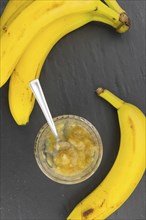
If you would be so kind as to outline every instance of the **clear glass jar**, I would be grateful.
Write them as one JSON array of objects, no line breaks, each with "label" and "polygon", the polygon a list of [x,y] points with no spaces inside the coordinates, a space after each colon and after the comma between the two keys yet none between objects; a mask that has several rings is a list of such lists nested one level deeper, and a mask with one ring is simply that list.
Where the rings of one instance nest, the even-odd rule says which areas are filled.
[{"label": "clear glass jar", "polygon": [[103,150],[102,142],[99,134],[95,127],[91,123],[85,119],[81,117],[74,115],[65,115],[54,118],[54,122],[61,140],[65,141],[70,143],[71,148],[61,150],[56,153],[54,150],[55,148],[55,139],[52,133],[48,124],[46,123],[39,131],[35,141],[35,157],[39,167],[45,175],[54,181],[59,183],[66,184],[72,184],[79,183],[89,178],[97,169],[100,164],[102,158]]}]

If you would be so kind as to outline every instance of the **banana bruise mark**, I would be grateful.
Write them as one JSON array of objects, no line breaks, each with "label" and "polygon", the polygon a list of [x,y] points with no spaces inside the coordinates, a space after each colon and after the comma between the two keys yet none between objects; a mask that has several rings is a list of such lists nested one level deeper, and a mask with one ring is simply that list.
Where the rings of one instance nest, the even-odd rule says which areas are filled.
[{"label": "banana bruise mark", "polygon": [[[133,132],[133,137],[135,137],[135,130],[133,122],[131,118],[129,116],[128,119],[131,130],[132,134]],[[135,151],[135,141],[133,141],[133,151]]]},{"label": "banana bruise mark", "polygon": [[133,131],[134,129],[133,123],[130,117],[128,119],[130,126],[130,127]]},{"label": "banana bruise mark", "polygon": [[92,213],[93,213],[94,209],[92,208],[89,209],[85,211],[84,211],[82,215],[84,216],[82,217],[86,217]]},{"label": "banana bruise mark", "polygon": [[4,33],[7,33],[8,29],[7,30],[7,26],[4,26],[2,29]]},{"label": "banana bruise mark", "polygon": [[100,205],[99,207],[101,208],[101,206],[102,208],[106,200],[105,198]]},{"label": "banana bruise mark", "polygon": [[30,102],[32,102],[34,98],[34,96],[32,92],[30,99]]}]

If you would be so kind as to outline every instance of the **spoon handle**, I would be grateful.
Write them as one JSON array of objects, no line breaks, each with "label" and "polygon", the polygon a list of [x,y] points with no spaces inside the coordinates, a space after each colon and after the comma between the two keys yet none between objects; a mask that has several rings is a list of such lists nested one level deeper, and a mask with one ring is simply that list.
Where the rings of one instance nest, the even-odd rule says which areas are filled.
[{"label": "spoon handle", "polygon": [[33,93],[43,113],[50,127],[50,128],[52,131],[56,139],[60,139],[59,138],[54,122],[52,117],[48,106],[43,92],[42,88],[38,79],[36,79],[31,81],[30,82],[30,86]]}]

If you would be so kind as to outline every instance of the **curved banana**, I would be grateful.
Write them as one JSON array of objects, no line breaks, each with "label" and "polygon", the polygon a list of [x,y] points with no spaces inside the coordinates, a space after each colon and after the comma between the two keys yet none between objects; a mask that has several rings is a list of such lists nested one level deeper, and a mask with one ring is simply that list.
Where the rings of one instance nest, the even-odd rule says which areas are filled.
[{"label": "curved banana", "polygon": [[34,98],[32,93],[29,87],[29,81],[30,81],[36,78],[39,78],[42,66],[49,52],[59,39],[68,33],[80,27],[93,20],[102,22],[111,26],[116,29],[121,25],[118,20],[114,20],[107,18],[105,9],[100,7],[100,10],[90,13],[75,14],[68,16],[62,18],[57,20],[44,29],[36,38],[32,41],[27,49],[24,53],[16,66],[14,71],[10,79],[9,90],[9,105],[11,113],[13,117],[18,125],[23,125],[28,123],[30,115],[33,109],[34,105]]},{"label": "curved banana", "polygon": [[[0,72],[1,76],[0,83],[0,88],[7,81],[25,49],[31,41],[44,27],[60,17],[68,15],[74,13],[82,13],[98,11],[100,12],[100,8],[106,10],[107,17],[114,20],[119,21],[120,15],[116,12],[108,7],[98,0],[94,0],[82,1],[84,0],[76,1],[68,1],[62,0],[56,1],[38,1],[34,1],[25,9],[7,26],[4,25],[1,34],[1,68]],[[124,23],[119,22],[123,25]]]},{"label": "curved banana", "polygon": [[120,125],[121,135],[120,147],[118,155],[114,164],[110,171],[101,184],[90,194],[77,205],[70,214],[67,219],[72,220],[78,219],[79,220],[95,220],[99,219],[101,220],[105,219],[121,206],[128,198],[134,190],[141,179],[144,173],[145,169],[145,130],[146,120],[144,114],[136,107],[132,104],[126,103],[107,90],[106,90],[100,88],[96,90],[98,95],[106,100],[110,103],[117,109],[119,120]]},{"label": "curved banana", "polygon": [[30,115],[33,109],[35,100],[29,85],[29,81],[30,81],[36,78],[39,78],[41,69],[46,57],[49,52],[59,39],[68,33],[77,28],[87,23],[91,20],[90,16],[83,14],[75,14],[77,15],[72,15],[64,17],[54,22],[35,39],[29,46],[21,58],[19,62],[16,66],[14,71],[10,79],[9,88],[9,105],[11,113],[13,117],[18,125],[23,125],[28,123]]},{"label": "curved banana", "polygon": [[7,4],[1,17],[1,23],[0,21],[1,30],[5,24],[5,26],[6,26],[16,18],[16,16],[18,16],[22,11],[26,7],[30,4],[32,4],[30,3],[34,0],[9,0]]},{"label": "curved banana", "polygon": [[[58,40],[68,33],[84,25],[92,20],[92,14],[88,14],[81,13],[83,14],[75,14],[67,16],[57,20],[51,24],[40,33],[35,40],[32,41],[16,66],[14,71],[10,79],[9,90],[9,105],[11,113],[13,117],[18,125],[23,125],[28,123],[30,115],[34,106],[34,97],[31,90],[29,86],[29,81],[30,81],[36,78],[39,78],[43,64],[50,50],[51,50]],[[116,28],[115,24],[112,21],[100,16],[95,15],[94,19],[111,25]]]}]

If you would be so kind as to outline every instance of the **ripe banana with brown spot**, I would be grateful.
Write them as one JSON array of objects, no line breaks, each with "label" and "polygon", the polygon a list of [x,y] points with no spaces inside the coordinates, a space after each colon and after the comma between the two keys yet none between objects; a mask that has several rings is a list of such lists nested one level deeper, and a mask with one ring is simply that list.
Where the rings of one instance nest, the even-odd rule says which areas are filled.
[{"label": "ripe banana with brown spot", "polygon": [[101,97],[107,101],[117,109],[120,127],[121,135],[120,146],[118,155],[114,164],[108,174],[98,187],[77,205],[70,214],[66,220],[95,220],[99,219],[101,220],[105,219],[120,207],[128,198],[134,190],[140,181],[145,171],[145,159],[146,123],[146,119],[144,114],[135,106],[131,104],[127,103],[120,99],[109,91],[105,89],[99,88],[97,90],[97,94]]},{"label": "ripe banana with brown spot", "polygon": [[109,19],[109,10],[106,11],[106,7],[103,3],[98,5],[98,10],[93,12],[88,12],[80,14],[74,14],[67,16],[61,18],[46,27],[29,45],[16,66],[14,71],[11,77],[9,87],[9,105],[11,113],[13,117],[18,125],[23,125],[28,123],[30,115],[33,109],[34,105],[34,98],[29,86],[29,81],[40,77],[41,69],[48,54],[58,40],[68,33],[92,21],[98,21],[109,25],[116,29],[121,25],[120,19],[114,20],[110,17]]},{"label": "ripe banana with brown spot", "polygon": [[100,15],[100,9],[102,9],[101,14],[104,9],[106,11],[105,16],[109,19],[114,21],[120,23],[118,31],[121,32],[127,31],[128,27],[124,21],[120,22],[120,14],[104,4],[99,0],[78,0],[80,1],[72,0],[69,1],[65,0],[53,0],[43,1],[35,0],[28,5],[13,19],[8,20],[2,28],[0,37],[1,43],[1,55],[0,53],[1,65],[0,72],[1,76],[0,83],[0,87],[4,85],[12,73],[15,67],[25,50],[29,44],[46,26],[50,24],[54,21],[64,16],[67,16],[74,13],[85,13],[97,11]]},{"label": "ripe banana with brown spot", "polygon": [[11,77],[9,87],[9,106],[14,119],[20,125],[26,124],[29,120],[30,115],[34,105],[34,98],[31,91],[29,87],[29,81],[39,77],[40,75],[41,69],[46,58],[49,52],[59,39],[68,33],[77,28],[91,21],[92,17],[90,15],[82,14],[78,14],[76,15],[68,16],[60,19],[55,22],[51,25],[34,40],[30,45],[21,58],[19,62],[16,66],[14,71]]}]

